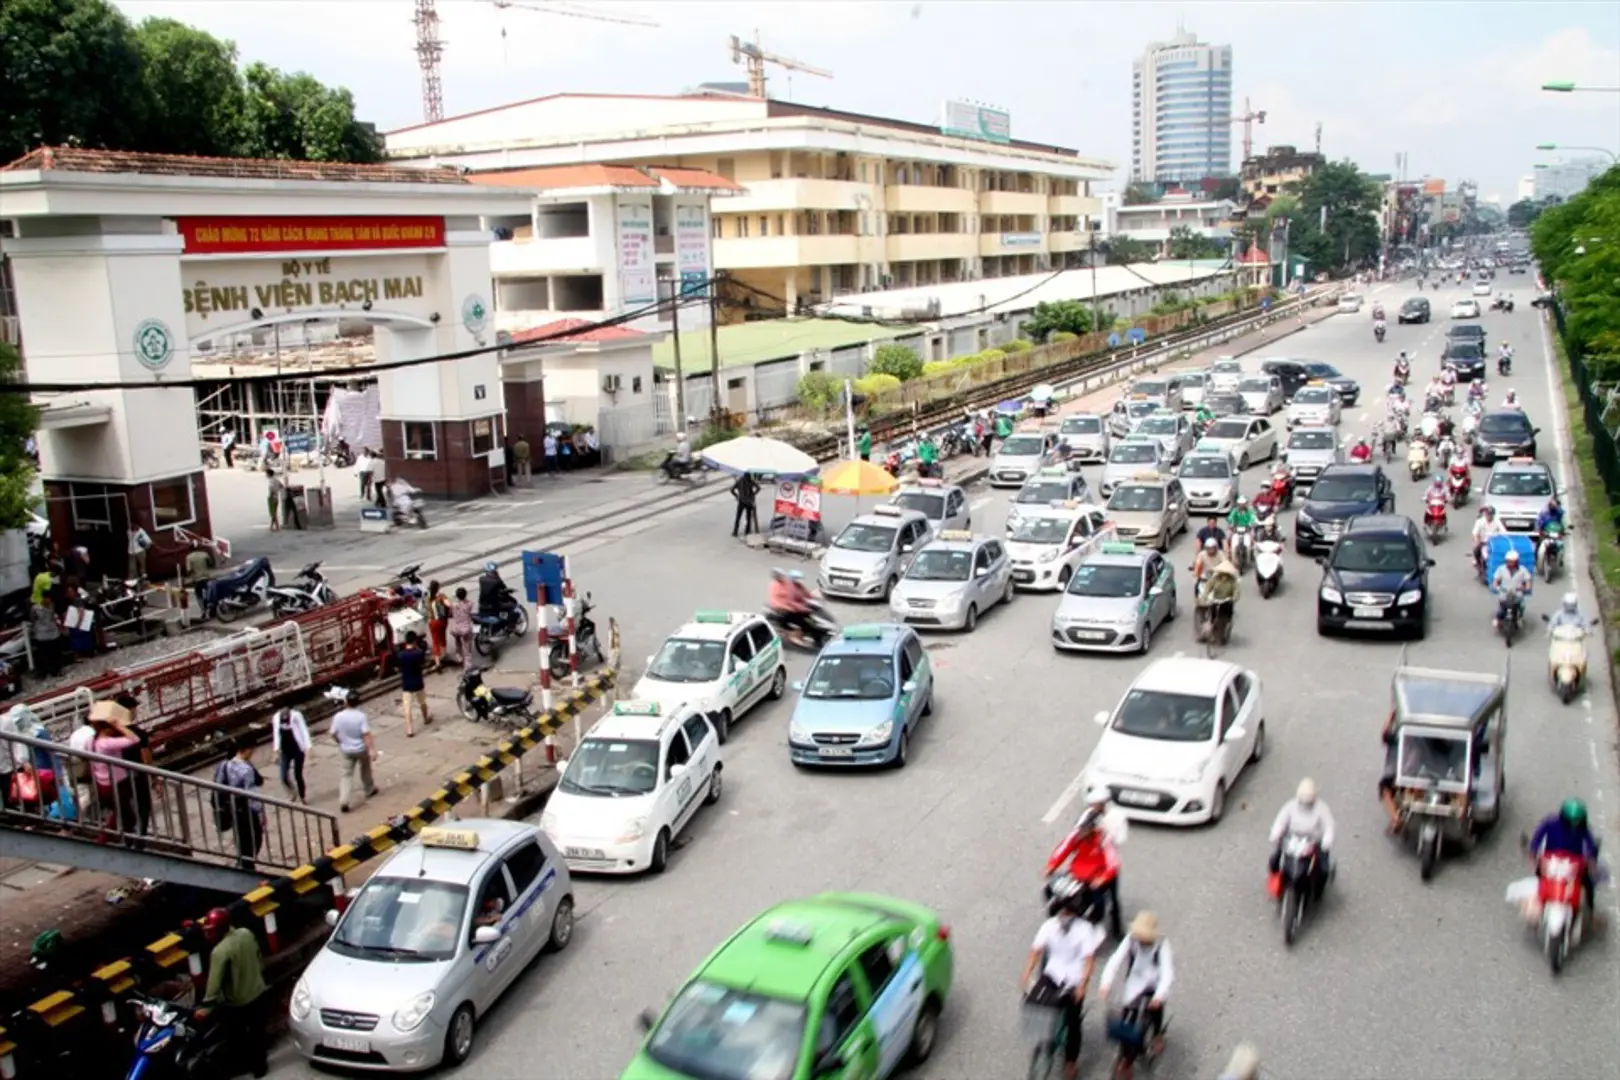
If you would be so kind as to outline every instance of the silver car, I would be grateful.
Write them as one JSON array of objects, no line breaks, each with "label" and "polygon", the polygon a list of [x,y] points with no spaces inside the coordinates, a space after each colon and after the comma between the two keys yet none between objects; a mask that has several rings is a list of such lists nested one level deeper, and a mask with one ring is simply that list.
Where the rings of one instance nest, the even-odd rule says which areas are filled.
[{"label": "silver car", "polygon": [[890,505],[919,512],[926,518],[935,532],[947,529],[971,529],[971,509],[966,491],[961,486],[930,478],[910,481],[901,486],[889,501]]},{"label": "silver car", "polygon": [[835,536],[820,561],[818,569],[818,586],[823,594],[850,599],[886,599],[891,588],[903,573],[912,555],[932,533],[929,521],[917,510],[889,505],[876,507],[870,513],[857,516]]},{"label": "silver car", "polygon": [[1014,590],[1010,562],[1002,540],[956,531],[942,534],[921,549],[889,599],[894,620],[915,626],[973,631],[981,614],[996,604],[1011,600]]},{"label": "silver car", "polygon": [[1533,532],[1538,515],[1555,495],[1556,487],[1552,473],[1546,465],[1529,458],[1515,458],[1493,465],[1482,497],[1484,505],[1493,507],[1496,517],[1509,532]]},{"label": "silver car", "polygon": [[1051,625],[1052,643],[1055,649],[1077,651],[1148,652],[1154,632],[1177,613],[1177,599],[1174,577],[1167,557],[1160,552],[1137,549],[1129,543],[1105,545],[1075,570],[1055,610]]},{"label": "silver car", "polygon": [[1187,497],[1189,512],[1195,514],[1225,514],[1233,507],[1239,494],[1240,475],[1235,458],[1228,452],[1222,449],[1200,447],[1184,458],[1177,473]]},{"label": "silver car", "polygon": [[565,948],[574,930],[574,902],[569,871],[552,843],[539,828],[519,821],[475,819],[454,822],[454,828],[428,828],[388,857],[342,913],[327,913],[333,932],[294,986],[289,1008],[291,1033],[298,1050],[311,1061],[350,1069],[414,1072],[463,1062],[472,1051],[475,1024],[541,951]]},{"label": "silver car", "polygon": [[1108,498],[1117,485],[1146,472],[1161,473],[1168,470],[1168,464],[1161,446],[1157,440],[1149,438],[1130,438],[1113,446],[1101,477],[1100,490],[1103,498]]},{"label": "silver car", "polygon": [[1012,487],[1021,485],[1047,463],[1056,443],[1056,433],[1043,431],[1020,431],[1012,434],[1002,441],[990,463],[988,475],[989,483],[995,487]]},{"label": "silver car", "polygon": [[1115,438],[1125,438],[1140,420],[1158,411],[1159,407],[1152,400],[1124,398],[1116,402],[1110,414],[1107,427],[1110,435]]},{"label": "silver car", "polygon": [[1239,360],[1229,357],[1221,357],[1216,360],[1210,369],[1206,392],[1237,392],[1240,384],[1247,374]]},{"label": "silver car", "polygon": [[1165,461],[1174,466],[1193,445],[1194,435],[1192,422],[1184,413],[1159,411],[1141,420],[1130,435],[1139,437],[1152,438],[1159,442]]},{"label": "silver car", "polygon": [[1154,375],[1136,380],[1130,388],[1129,397],[1134,400],[1143,400],[1152,401],[1158,408],[1178,412],[1182,409],[1182,396],[1179,386],[1170,375]]},{"label": "silver car", "polygon": [[1283,459],[1292,472],[1296,489],[1302,492],[1309,489],[1323,469],[1344,460],[1335,429],[1325,426],[1300,426],[1289,432]]},{"label": "silver car", "polygon": [[1058,430],[1058,440],[1070,448],[1071,461],[1095,462],[1106,460],[1110,443],[1110,433],[1102,416],[1092,413],[1080,413],[1067,416],[1062,421]]},{"label": "silver car", "polygon": [[1010,533],[1027,507],[1047,508],[1054,502],[1090,502],[1089,488],[1083,476],[1062,466],[1047,466],[1023,485],[1009,506],[1005,529]]},{"label": "silver car", "polygon": [[1171,376],[1171,380],[1179,389],[1181,396],[1181,408],[1186,411],[1195,410],[1202,400],[1208,384],[1209,376],[1205,370],[1182,371]]},{"label": "silver car", "polygon": [[1277,376],[1262,374],[1247,375],[1239,384],[1237,390],[1248,406],[1250,412],[1259,415],[1269,415],[1283,408],[1285,401],[1281,380]]},{"label": "silver car", "polygon": [[1286,420],[1288,428],[1300,426],[1335,426],[1340,422],[1342,405],[1338,392],[1326,385],[1310,384],[1299,389],[1288,406]]}]

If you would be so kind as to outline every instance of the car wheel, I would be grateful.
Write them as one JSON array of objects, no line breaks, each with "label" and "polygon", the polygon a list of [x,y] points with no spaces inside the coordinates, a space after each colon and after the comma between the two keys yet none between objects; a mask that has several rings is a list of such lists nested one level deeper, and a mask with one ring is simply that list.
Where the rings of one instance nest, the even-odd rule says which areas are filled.
[{"label": "car wheel", "polygon": [[923,716],[931,716],[933,711],[932,689],[931,686],[921,711]]},{"label": "car wheel", "polygon": [[1139,640],[1140,642],[1140,652],[1145,655],[1149,652],[1151,646],[1152,634],[1152,625],[1151,618],[1145,618],[1140,628]]},{"label": "car wheel", "polygon": [[1011,603],[1016,593],[1015,583],[1009,574],[1002,598],[1003,603]]},{"label": "car wheel", "polygon": [[475,1023],[475,1015],[472,1003],[463,1003],[454,1013],[449,1023],[445,1039],[443,1062],[453,1067],[464,1063],[470,1055],[473,1048]]},{"label": "car wheel", "polygon": [[970,632],[975,629],[977,620],[977,610],[976,605],[970,604],[964,619],[963,632]]},{"label": "car wheel", "polygon": [[1178,594],[1172,589],[1170,593],[1170,600],[1169,607],[1163,622],[1171,622],[1178,616]]},{"label": "car wheel", "polygon": [[898,582],[898,577],[891,575],[887,581],[884,588],[883,597],[885,601],[889,600],[893,590],[896,586]]},{"label": "car wheel", "polygon": [[892,764],[895,769],[904,769],[909,759],[909,729],[903,727],[900,734],[895,757]]},{"label": "car wheel", "polygon": [[1270,462],[1274,462],[1278,455],[1278,447],[1274,442],[1270,449],[1267,460]]},{"label": "car wheel", "polygon": [[655,874],[662,874],[667,867],[669,851],[670,835],[667,828],[662,828],[658,833],[649,863],[649,870]]},{"label": "car wheel", "polygon": [[731,717],[729,710],[723,710],[719,713],[714,715],[712,719],[718,742],[723,745],[728,742],[730,733]]},{"label": "car wheel", "polygon": [[1262,759],[1266,749],[1264,720],[1257,725],[1255,740],[1249,760],[1251,764],[1259,763]]},{"label": "car wheel", "polygon": [[1240,456],[1239,466],[1240,472],[1246,470],[1250,465],[1249,458],[1246,452]]},{"label": "car wheel", "polygon": [[1216,824],[1224,817],[1226,798],[1226,787],[1224,781],[1218,782],[1211,801],[1209,822],[1210,826]]},{"label": "car wheel", "polygon": [[720,800],[723,788],[722,774],[723,770],[721,766],[717,765],[712,772],[705,799],[705,804],[712,805]]},{"label": "car wheel", "polygon": [[931,996],[924,1004],[914,1026],[910,1043],[908,1047],[906,1061],[911,1066],[919,1066],[927,1061],[931,1054],[937,1041],[938,1028],[939,1005]]},{"label": "car wheel", "polygon": [[571,942],[575,925],[575,906],[573,896],[564,896],[559,903],[553,918],[550,934],[545,949],[550,952],[560,952]]},{"label": "car wheel", "polygon": [[773,680],[770,691],[770,699],[779,701],[785,694],[788,680],[785,667],[779,667]]}]

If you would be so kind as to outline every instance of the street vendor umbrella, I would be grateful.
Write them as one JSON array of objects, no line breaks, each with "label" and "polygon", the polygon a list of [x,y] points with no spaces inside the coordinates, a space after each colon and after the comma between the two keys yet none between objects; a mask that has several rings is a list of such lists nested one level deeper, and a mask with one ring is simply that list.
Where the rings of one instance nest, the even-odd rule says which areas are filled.
[{"label": "street vendor umbrella", "polygon": [[1030,391],[1029,396],[1030,400],[1034,402],[1041,403],[1050,402],[1055,396],[1056,390],[1049,384],[1039,384]]},{"label": "street vendor umbrella", "polygon": [[766,475],[785,480],[801,480],[815,475],[820,467],[814,458],[787,443],[773,439],[751,436],[746,436],[714,444],[703,451],[701,457],[704,464],[711,468],[732,474],[751,473],[757,476]]},{"label": "street vendor umbrella", "polygon": [[822,475],[820,484],[823,494],[863,496],[881,496],[891,494],[898,486],[898,480],[884,469],[867,461],[857,460],[846,460],[829,466]]}]

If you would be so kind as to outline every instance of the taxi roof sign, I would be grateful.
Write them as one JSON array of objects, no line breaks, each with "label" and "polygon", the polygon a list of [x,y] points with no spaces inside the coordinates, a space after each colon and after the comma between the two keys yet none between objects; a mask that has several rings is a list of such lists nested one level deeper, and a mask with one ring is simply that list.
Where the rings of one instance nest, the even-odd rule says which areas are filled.
[{"label": "taxi roof sign", "polygon": [[1067,477],[1069,474],[1069,469],[1065,466],[1059,465],[1041,467],[1037,472],[1037,476]]},{"label": "taxi roof sign", "polygon": [[694,622],[701,624],[728,624],[734,621],[734,614],[728,611],[706,610],[699,610],[694,615]]},{"label": "taxi roof sign", "polygon": [[973,533],[969,530],[945,530],[937,533],[937,538],[941,540],[952,541],[971,541],[973,538]]},{"label": "taxi roof sign", "polygon": [[1225,446],[1218,442],[1206,439],[1199,441],[1195,447],[1195,452],[1202,453],[1221,453],[1225,451]]},{"label": "taxi roof sign", "polygon": [[870,641],[881,640],[883,636],[883,629],[880,625],[872,624],[862,624],[844,628],[841,636],[844,640],[853,641]]},{"label": "taxi roof sign", "polygon": [[441,827],[429,827],[424,829],[417,835],[424,846],[468,851],[477,851],[479,846],[479,836],[475,830],[465,829],[453,829]]},{"label": "taxi roof sign", "polygon": [[807,947],[813,939],[813,929],[804,923],[786,920],[775,920],[766,926],[766,938],[774,942]]},{"label": "taxi roof sign", "polygon": [[1162,474],[1155,472],[1138,472],[1132,476],[1132,481],[1143,482],[1159,482],[1163,479]]},{"label": "taxi roof sign", "polygon": [[1104,542],[1100,548],[1101,553],[1109,555],[1128,555],[1135,554],[1137,550],[1134,544],[1119,542]]},{"label": "taxi roof sign", "polygon": [[871,512],[876,515],[881,516],[902,516],[903,512],[903,508],[897,506],[886,504],[873,507]]},{"label": "taxi roof sign", "polygon": [[1509,464],[1521,465],[1536,464],[1536,458],[1525,456],[1515,456],[1508,459]]},{"label": "taxi roof sign", "polygon": [[913,483],[917,486],[931,488],[943,487],[941,479],[930,477],[916,479]]},{"label": "taxi roof sign", "polygon": [[617,716],[634,716],[657,717],[661,715],[661,711],[659,703],[652,701],[620,701],[613,704],[613,714]]}]

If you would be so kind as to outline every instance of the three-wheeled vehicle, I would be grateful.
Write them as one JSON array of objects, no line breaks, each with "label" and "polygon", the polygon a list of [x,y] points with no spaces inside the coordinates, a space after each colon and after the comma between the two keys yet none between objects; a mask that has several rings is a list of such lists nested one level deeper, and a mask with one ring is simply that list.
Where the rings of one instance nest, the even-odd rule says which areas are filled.
[{"label": "three-wheeled vehicle", "polygon": [[1387,736],[1386,775],[1390,780],[1403,839],[1416,845],[1422,880],[1430,881],[1445,841],[1471,848],[1476,838],[1499,820],[1505,784],[1503,754],[1507,721],[1508,676],[1407,666],[1403,659],[1393,678],[1393,713]]}]

